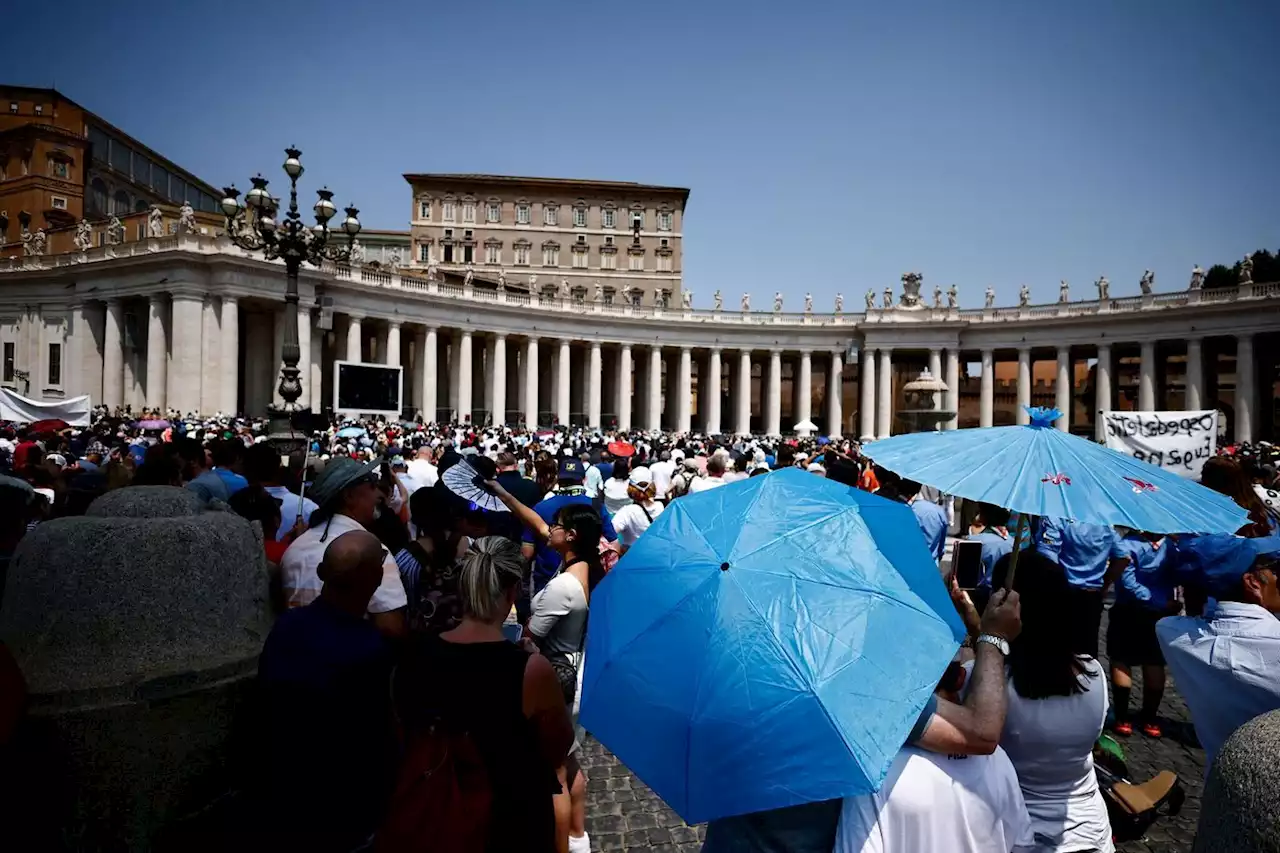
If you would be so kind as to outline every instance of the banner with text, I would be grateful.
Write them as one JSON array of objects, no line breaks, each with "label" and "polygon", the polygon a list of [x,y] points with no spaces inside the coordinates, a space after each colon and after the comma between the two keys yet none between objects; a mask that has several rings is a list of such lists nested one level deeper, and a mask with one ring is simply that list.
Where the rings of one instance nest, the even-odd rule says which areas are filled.
[{"label": "banner with text", "polygon": [[1106,446],[1190,479],[1198,479],[1205,461],[1216,453],[1216,443],[1218,431],[1218,411],[1163,411],[1109,412],[1106,416]]}]

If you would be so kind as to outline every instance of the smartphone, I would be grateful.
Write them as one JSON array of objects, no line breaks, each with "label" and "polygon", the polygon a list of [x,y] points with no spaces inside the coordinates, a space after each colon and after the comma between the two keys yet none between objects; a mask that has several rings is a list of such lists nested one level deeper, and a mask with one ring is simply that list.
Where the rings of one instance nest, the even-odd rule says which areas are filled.
[{"label": "smartphone", "polygon": [[505,638],[512,643],[519,643],[522,637],[522,626],[516,622],[512,624],[503,624],[502,631]]},{"label": "smartphone", "polygon": [[982,558],[982,543],[977,541],[957,540],[953,546],[952,561],[953,573],[960,589],[971,591],[977,588],[983,572]]}]

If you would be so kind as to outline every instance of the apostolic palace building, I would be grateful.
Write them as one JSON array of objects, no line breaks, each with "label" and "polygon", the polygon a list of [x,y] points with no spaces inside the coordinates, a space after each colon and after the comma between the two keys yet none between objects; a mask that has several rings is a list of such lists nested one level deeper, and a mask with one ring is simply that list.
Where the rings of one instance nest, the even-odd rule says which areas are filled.
[{"label": "apostolic palace building", "polygon": [[[331,407],[336,359],[403,366],[405,413],[430,419],[778,434],[811,419],[823,432],[882,437],[902,428],[903,387],[927,368],[947,385],[941,408],[959,413],[946,428],[1022,422],[1024,404],[1054,405],[1068,414],[1058,425],[1085,434],[1099,430],[1100,411],[1219,408],[1234,440],[1275,439],[1280,334],[1280,283],[1243,280],[1235,287],[1203,289],[1179,270],[1176,290],[1146,287],[1140,296],[965,308],[913,272],[898,282],[841,282],[850,302],[813,306],[804,280],[778,284],[779,293],[746,296],[726,282],[695,282],[696,307],[682,278],[682,235],[689,190],[624,182],[463,174],[408,174],[405,197],[408,231],[364,231],[353,263],[302,269],[299,327],[304,405]],[[218,191],[52,90],[0,86],[0,383],[26,396],[43,399],[88,394],[95,403],[187,412],[263,414],[274,399],[284,338],[284,266],[234,246],[225,236]]]}]

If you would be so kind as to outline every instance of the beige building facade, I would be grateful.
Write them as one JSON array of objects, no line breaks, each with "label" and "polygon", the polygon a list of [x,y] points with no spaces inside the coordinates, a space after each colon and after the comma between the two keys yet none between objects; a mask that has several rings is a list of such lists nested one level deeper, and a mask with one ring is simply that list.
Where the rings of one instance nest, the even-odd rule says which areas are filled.
[{"label": "beige building facade", "polygon": [[411,229],[412,253],[408,268],[465,277],[469,267],[476,282],[588,304],[677,307],[682,293],[682,225],[689,189],[625,182],[464,174],[405,174],[412,191]]}]

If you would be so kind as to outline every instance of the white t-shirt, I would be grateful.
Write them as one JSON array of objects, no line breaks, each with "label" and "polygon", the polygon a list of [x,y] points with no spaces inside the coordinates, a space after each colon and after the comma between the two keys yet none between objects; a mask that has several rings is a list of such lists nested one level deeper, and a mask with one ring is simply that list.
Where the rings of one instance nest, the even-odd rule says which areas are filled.
[{"label": "white t-shirt", "polygon": [[1032,842],[1030,822],[1013,766],[1001,748],[990,755],[960,756],[939,755],[904,746],[897,757],[881,789],[874,793],[844,799],[833,853],[1008,853],[1017,845]]},{"label": "white t-shirt", "polygon": [[[281,561],[281,578],[286,607],[290,608],[304,606],[318,598],[323,585],[317,574],[317,569],[329,544],[343,533],[365,529],[360,523],[349,517],[339,514],[303,533],[288,547]],[[380,584],[373,594],[368,609],[370,613],[390,612],[407,606],[407,597],[394,556],[383,546],[383,572]]]},{"label": "white t-shirt", "polygon": [[1101,666],[1091,659],[1087,661],[1089,675],[1082,693],[1036,700],[1021,698],[1010,679],[1007,687],[1008,705],[1001,743],[1017,773],[1036,841],[1027,850],[1069,853],[1073,851],[1096,850],[1108,853],[1113,850],[1109,817],[1095,774],[1092,749],[1103,728],[1108,702],[1106,679]]},{"label": "white t-shirt", "polygon": [[650,526],[651,518],[656,519],[665,508],[662,504],[655,501],[643,507],[633,503],[626,506],[613,515],[613,525],[618,537],[619,543],[627,548],[631,547],[644,531]]},{"label": "white t-shirt", "polygon": [[300,513],[305,524],[309,522],[311,514],[317,507],[314,501],[305,497],[301,497],[282,486],[269,486],[264,489],[273,497],[282,501],[280,508],[281,512],[281,523],[277,531],[276,541],[282,541],[292,529]]},{"label": "white t-shirt", "polygon": [[588,603],[585,591],[577,578],[564,571],[557,575],[531,600],[531,615],[528,625],[529,632],[536,637],[542,638],[541,647],[544,652],[571,656],[577,653],[582,647],[588,611]]},{"label": "white t-shirt", "polygon": [[438,480],[438,470],[436,466],[424,459],[415,458],[407,463],[407,472],[408,476],[406,486],[411,493],[418,488],[430,487],[435,485]]},{"label": "white t-shirt", "polygon": [[689,493],[693,494],[727,485],[726,481],[721,477],[706,476],[693,479],[689,485]]},{"label": "white t-shirt", "polygon": [[632,503],[628,493],[628,480],[611,477],[603,484],[604,505],[610,514],[614,515],[624,507]]},{"label": "white t-shirt", "polygon": [[668,461],[659,461],[650,466],[651,474],[657,495],[660,499],[670,491],[672,478],[676,467],[675,463]]}]

